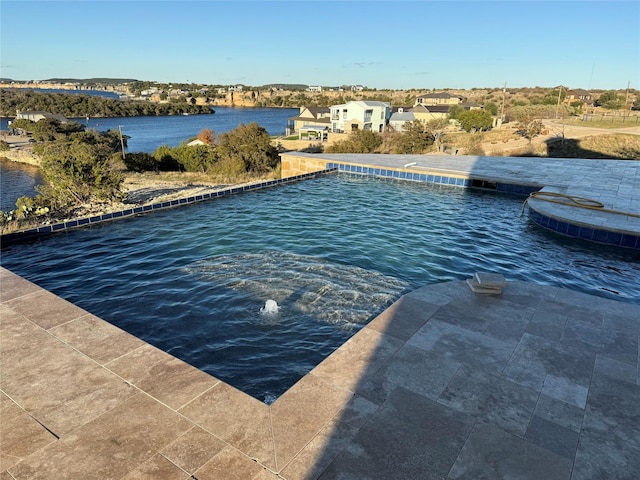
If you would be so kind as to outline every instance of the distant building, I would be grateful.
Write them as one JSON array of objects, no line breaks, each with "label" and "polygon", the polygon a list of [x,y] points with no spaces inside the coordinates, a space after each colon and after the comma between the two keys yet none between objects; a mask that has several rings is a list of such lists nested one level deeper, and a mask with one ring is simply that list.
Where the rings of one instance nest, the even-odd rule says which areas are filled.
[{"label": "distant building", "polygon": [[55,120],[61,123],[66,123],[70,121],[62,115],[52,113],[43,111],[22,111],[24,112],[16,111],[16,120],[23,119],[30,120],[34,122],[37,122],[42,119],[48,119]]},{"label": "distant building", "polygon": [[422,95],[417,97],[415,105],[425,105],[429,106],[436,105],[451,105],[458,104],[462,102],[462,97],[445,92],[435,92]]},{"label": "distant building", "polygon": [[403,107],[399,107],[393,111],[390,117],[389,122],[389,127],[393,130],[399,132],[403,132],[407,123],[412,123],[416,119],[414,113],[408,109]]},{"label": "distant building", "polygon": [[307,89],[307,91],[314,92],[321,92],[322,90],[322,86],[309,86]]},{"label": "distant building", "polygon": [[331,125],[330,116],[330,111],[329,107],[301,107],[299,115],[288,118],[288,122],[286,130],[286,135],[291,135],[299,132],[303,127],[312,126],[319,126],[328,127]]},{"label": "distant building", "polygon": [[387,124],[391,115],[391,105],[385,102],[375,101],[351,101],[344,104],[331,106],[331,131],[335,133],[343,133],[361,129],[379,132],[382,132]]}]

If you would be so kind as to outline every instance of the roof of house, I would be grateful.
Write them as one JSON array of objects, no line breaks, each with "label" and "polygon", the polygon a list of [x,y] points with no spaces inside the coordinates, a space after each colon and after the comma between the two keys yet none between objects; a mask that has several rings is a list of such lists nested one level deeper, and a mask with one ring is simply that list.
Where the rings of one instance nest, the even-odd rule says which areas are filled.
[{"label": "roof of house", "polygon": [[344,104],[332,105],[331,108],[342,107],[352,104],[356,104],[362,108],[371,107],[386,107],[391,108],[390,104],[386,102],[376,101],[372,101],[361,100],[357,101],[350,101]]},{"label": "roof of house", "polygon": [[458,95],[454,95],[449,93],[450,92],[433,92],[435,93],[430,93],[418,96],[418,98],[443,98],[441,99],[457,98],[462,99],[462,97]]},{"label": "roof of house", "polygon": [[392,113],[391,118],[390,116],[389,122],[412,122],[415,120],[415,116],[412,112],[406,111],[402,111],[404,112],[396,112]]},{"label": "roof of house", "polygon": [[416,106],[411,109],[412,112],[425,113],[448,113],[452,105],[429,105],[427,106],[422,104]]},{"label": "roof of house", "polygon": [[70,122],[67,118],[62,115],[58,114],[54,114],[50,112],[42,111],[31,110],[27,111],[17,112],[16,119],[39,115],[45,118],[50,119],[56,120],[60,122]]},{"label": "roof of house", "polygon": [[570,89],[572,90],[568,90],[567,94],[568,93],[580,96],[590,96],[591,94],[590,92],[583,89]]}]

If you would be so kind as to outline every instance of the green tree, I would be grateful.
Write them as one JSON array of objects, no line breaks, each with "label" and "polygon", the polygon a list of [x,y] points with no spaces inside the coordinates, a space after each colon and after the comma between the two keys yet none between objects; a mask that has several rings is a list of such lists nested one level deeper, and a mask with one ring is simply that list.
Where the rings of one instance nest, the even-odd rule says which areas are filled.
[{"label": "green tree", "polygon": [[185,171],[192,172],[199,172],[206,173],[217,160],[216,150],[210,146],[206,145],[196,145],[190,146],[184,143],[176,148],[178,161]]},{"label": "green tree", "polygon": [[235,129],[224,133],[219,136],[219,142],[216,149],[219,159],[226,165],[231,165],[236,162],[240,162],[244,171],[246,172],[259,174],[266,173],[277,166],[279,159],[277,150],[271,143],[271,139],[266,129],[254,122],[247,125],[241,124]]},{"label": "green tree", "polygon": [[598,99],[593,103],[597,106],[601,106],[607,109],[620,109],[624,102],[624,98],[615,91],[607,91],[602,93]]},{"label": "green tree", "polygon": [[401,154],[418,154],[423,152],[434,143],[435,137],[430,127],[419,119],[412,122],[407,122],[404,127],[404,130],[395,138],[393,143],[395,152]]},{"label": "green tree", "polygon": [[455,105],[451,105],[451,106],[448,113],[448,118],[451,119],[457,119],[458,115],[463,112],[464,112],[463,108],[459,105],[453,104]]},{"label": "green tree", "polygon": [[498,115],[498,105],[493,102],[489,102],[484,105],[485,112],[486,111],[488,111],[491,115],[496,116]]},{"label": "green tree", "polygon": [[368,130],[355,130],[349,134],[349,135],[345,140],[339,141],[325,148],[327,153],[373,153],[378,147],[382,145],[383,141],[382,137],[379,133]]},{"label": "green tree", "polygon": [[493,123],[493,118],[490,112],[478,109],[465,111],[458,114],[456,119],[459,121],[463,129],[468,132],[473,131],[491,130]]},{"label": "green tree", "polygon": [[113,152],[112,146],[107,142],[86,143],[78,140],[68,142],[52,142],[43,146],[42,155],[41,171],[44,183],[37,188],[42,200],[55,211],[64,211],[88,202],[95,201],[107,202],[121,198],[121,192],[122,176],[112,168],[110,160]]}]

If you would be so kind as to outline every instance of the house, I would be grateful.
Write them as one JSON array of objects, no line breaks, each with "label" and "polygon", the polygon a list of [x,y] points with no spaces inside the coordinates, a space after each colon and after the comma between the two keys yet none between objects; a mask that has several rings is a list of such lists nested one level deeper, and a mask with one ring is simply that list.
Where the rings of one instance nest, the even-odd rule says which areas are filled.
[{"label": "house", "polygon": [[397,107],[399,108],[394,108],[389,120],[389,127],[393,130],[399,132],[405,131],[404,130],[407,122],[412,123],[416,119],[414,113],[408,109],[404,107]]},{"label": "house", "polygon": [[55,120],[61,123],[66,123],[70,121],[62,115],[52,113],[43,111],[26,111],[22,112],[18,111],[16,113],[16,120],[23,119],[30,120],[34,122],[37,122],[42,119],[46,119]]},{"label": "house", "polygon": [[333,105],[330,107],[331,115],[331,131],[335,133],[343,133],[361,129],[382,132],[387,124],[391,115],[391,105],[385,102],[375,101],[350,101],[345,104],[339,105]]},{"label": "house", "polygon": [[288,118],[288,122],[286,130],[286,135],[291,135],[299,132],[303,127],[312,126],[319,126],[328,127],[331,125],[330,116],[330,111],[329,107],[301,107],[298,116]]},{"label": "house", "polygon": [[309,86],[307,89],[307,91],[314,92],[321,92],[322,90],[322,86]]},{"label": "house", "polygon": [[429,121],[441,118],[446,118],[449,114],[450,109],[452,105],[429,105],[419,104],[414,106],[411,110],[416,120],[420,120],[424,122],[429,122]]},{"label": "house", "polygon": [[451,105],[458,104],[462,102],[462,97],[445,92],[435,92],[422,95],[417,97],[415,105],[425,105],[429,106],[438,105]]},{"label": "house", "polygon": [[567,90],[565,98],[563,103],[567,103],[569,104],[577,101],[581,101],[586,104],[591,105],[593,102],[593,97],[591,93],[585,90],[581,89],[573,89],[571,90]]}]

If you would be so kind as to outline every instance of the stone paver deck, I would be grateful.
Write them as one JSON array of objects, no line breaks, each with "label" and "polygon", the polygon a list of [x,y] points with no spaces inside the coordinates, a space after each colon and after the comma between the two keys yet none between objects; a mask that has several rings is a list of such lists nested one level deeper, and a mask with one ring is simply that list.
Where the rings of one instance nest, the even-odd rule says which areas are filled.
[{"label": "stone paver deck", "polygon": [[485,478],[554,479],[637,478],[640,471],[640,307],[548,286],[509,281],[501,296],[474,295],[463,281],[426,286],[402,297],[269,406],[157,349],[10,272],[0,268],[0,479],[333,479],[472,479]]}]

